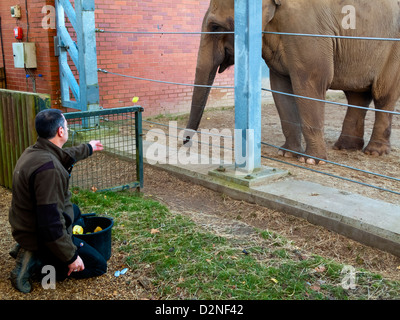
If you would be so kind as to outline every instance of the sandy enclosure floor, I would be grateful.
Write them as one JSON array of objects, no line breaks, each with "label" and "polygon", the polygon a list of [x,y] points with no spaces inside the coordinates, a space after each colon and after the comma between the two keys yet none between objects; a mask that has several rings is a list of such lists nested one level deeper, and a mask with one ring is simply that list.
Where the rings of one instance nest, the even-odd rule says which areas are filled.
[{"label": "sandy enclosure floor", "polygon": [[[326,104],[325,113],[325,139],[327,146],[328,160],[336,164],[329,164],[314,166],[303,164],[294,158],[286,158],[279,156],[277,148],[262,145],[262,165],[289,170],[291,179],[306,180],[345,191],[359,194],[371,198],[381,200],[395,204],[400,206],[400,115],[394,115],[393,120],[391,139],[392,152],[388,155],[377,157],[367,155],[360,151],[341,151],[333,150],[333,146],[339,137],[347,108],[342,106]],[[278,114],[272,101],[264,101],[262,108],[262,142],[279,147],[285,143]],[[199,130],[204,129],[210,130],[214,129],[218,132],[234,132],[234,107],[222,109],[206,109],[201,122]],[[160,129],[168,133],[168,128],[154,124],[171,125],[178,125],[177,135],[182,134],[189,116],[185,114],[180,116],[173,115],[151,119],[143,124],[145,135],[155,128]],[[368,143],[372,132],[375,115],[374,111],[367,112],[364,141]],[[336,92],[328,93],[327,100],[343,103],[347,103],[343,94]],[[232,147],[232,140],[220,137],[220,144],[226,147]],[[327,174],[316,173],[296,166],[302,166],[312,170],[317,170]],[[398,104],[395,111],[400,113],[400,104]],[[339,178],[328,176],[330,175],[338,176]],[[221,159],[225,155],[221,152]],[[352,182],[347,180],[353,180],[359,183]],[[281,163],[281,161],[287,162],[287,164]],[[352,167],[358,170],[346,168]]]}]

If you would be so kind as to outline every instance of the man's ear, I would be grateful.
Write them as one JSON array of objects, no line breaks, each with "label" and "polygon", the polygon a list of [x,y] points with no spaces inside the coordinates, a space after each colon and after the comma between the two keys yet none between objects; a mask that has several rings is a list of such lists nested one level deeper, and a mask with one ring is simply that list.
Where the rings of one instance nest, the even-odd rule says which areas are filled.
[{"label": "man's ear", "polygon": [[60,126],[57,130],[57,135],[60,136],[60,137],[64,135],[64,128]]},{"label": "man's ear", "polygon": [[281,4],[281,0],[274,0],[274,3],[278,6],[282,5]]}]

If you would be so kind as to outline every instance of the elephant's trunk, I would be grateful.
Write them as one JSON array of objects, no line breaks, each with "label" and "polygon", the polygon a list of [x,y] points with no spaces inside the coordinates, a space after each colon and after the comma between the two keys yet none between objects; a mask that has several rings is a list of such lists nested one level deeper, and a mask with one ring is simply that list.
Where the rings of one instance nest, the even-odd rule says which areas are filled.
[{"label": "elephant's trunk", "polygon": [[193,91],[190,115],[189,120],[187,125],[187,129],[184,136],[185,142],[188,142],[198,128],[208,99],[211,88],[208,86],[212,86],[219,66],[219,64],[213,65],[214,58],[211,52],[208,56],[209,50],[203,50],[201,44],[200,47],[197,64],[196,71],[195,82],[195,86]]},{"label": "elephant's trunk", "polygon": [[192,99],[190,116],[189,121],[187,127],[188,129],[197,130],[199,126],[205,106],[207,102],[211,88],[206,86],[212,86],[215,78],[218,66],[212,70],[205,73],[201,68],[197,68],[195,81],[195,85],[199,85],[194,88],[193,93]]}]

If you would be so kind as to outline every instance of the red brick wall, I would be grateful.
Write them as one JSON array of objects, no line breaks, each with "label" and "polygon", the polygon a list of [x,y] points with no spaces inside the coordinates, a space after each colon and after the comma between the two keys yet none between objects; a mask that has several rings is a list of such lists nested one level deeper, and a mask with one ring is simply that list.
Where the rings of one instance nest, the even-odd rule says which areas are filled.
[{"label": "red brick wall", "polygon": [[[112,33],[97,33],[98,68],[126,75],[165,81],[192,84],[194,79],[200,35],[147,35]],[[29,71],[31,77],[27,79],[25,70],[14,68],[12,49],[12,42],[18,41],[13,38],[13,28],[18,25],[22,27],[24,32],[23,41],[27,41],[27,25],[25,1],[19,0],[12,2],[8,0],[0,0],[0,15],[2,19],[2,28],[8,89],[33,92],[32,78],[36,79],[36,92],[51,94],[53,107],[59,107],[59,83],[58,60],[54,55],[54,46],[53,37],[57,34],[53,28],[44,29],[42,23],[47,14],[42,12],[42,8],[47,5],[54,5],[54,0],[28,0],[29,26],[29,42],[36,42],[38,68]],[[209,0],[125,0],[95,0],[96,10],[96,28],[115,31],[176,31],[195,32],[200,31],[203,17],[209,5]],[[187,112],[189,108],[193,87],[181,86],[142,81],[99,73],[100,103],[105,109],[132,105],[132,96],[140,96],[139,104],[145,108],[145,116],[166,113]],[[213,89],[208,105],[233,105],[233,90],[221,90]],[[233,86],[233,68],[218,76],[214,85]],[[10,6],[20,3],[22,15],[21,19],[11,18]],[[50,22],[45,18],[44,23]]]},{"label": "red brick wall", "polygon": [[[200,35],[163,35],[121,34],[106,33],[97,35],[98,67],[122,74],[132,76],[179,83],[192,84],[194,80]],[[98,28],[112,31],[143,31],[156,32],[160,31],[195,32],[201,31],[202,20],[209,4],[209,0],[198,1],[188,0],[173,0],[119,1],[96,0],[96,23]],[[133,105],[131,101],[133,96],[140,96],[139,104],[145,108],[145,115],[152,115],[160,113],[169,113],[184,112],[189,110],[193,87],[180,86],[128,79],[108,74],[99,73],[100,97],[101,104],[105,107],[116,107]],[[233,90],[219,90],[213,89],[209,104],[217,105],[222,104],[233,104]],[[225,74],[218,75],[215,85],[234,86],[233,68]]]},{"label": "red brick wall", "polygon": [[[25,1],[19,0],[13,2],[8,0],[0,0],[0,7],[1,27],[2,31],[7,83],[7,89],[13,90],[34,92],[34,80],[36,87],[36,92],[41,93],[46,93],[51,95],[53,106],[57,106],[59,85],[58,61],[54,54],[54,47],[53,38],[56,34],[55,30],[50,28],[46,29],[42,27],[42,21],[46,16],[47,13],[42,13],[42,8],[51,3],[54,7],[54,1],[38,0],[28,0],[28,18],[27,20]],[[22,27],[24,36],[21,41],[26,42],[35,42],[38,68],[28,70],[15,68],[14,63],[12,47],[12,42],[19,42],[14,37],[13,29],[17,26]],[[11,18],[10,7],[19,3],[21,10],[21,19]],[[27,26],[29,21],[29,33]]]}]

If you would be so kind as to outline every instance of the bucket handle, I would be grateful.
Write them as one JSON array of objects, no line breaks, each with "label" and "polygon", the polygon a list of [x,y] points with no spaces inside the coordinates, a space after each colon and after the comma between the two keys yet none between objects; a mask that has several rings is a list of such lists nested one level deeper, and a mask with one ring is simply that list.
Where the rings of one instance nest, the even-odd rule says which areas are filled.
[{"label": "bucket handle", "polygon": [[[96,216],[96,213],[89,213],[85,214],[81,214],[82,217],[91,217]],[[114,218],[112,217],[106,217],[112,220],[114,220]]]},{"label": "bucket handle", "polygon": [[87,217],[96,216],[96,213],[89,213],[85,214],[81,214],[82,217]]}]

